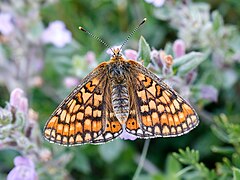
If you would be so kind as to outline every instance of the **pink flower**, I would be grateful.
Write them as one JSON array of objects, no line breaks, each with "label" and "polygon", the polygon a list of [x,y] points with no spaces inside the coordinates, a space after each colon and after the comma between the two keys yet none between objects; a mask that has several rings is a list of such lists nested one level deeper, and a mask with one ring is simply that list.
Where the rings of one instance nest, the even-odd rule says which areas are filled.
[{"label": "pink flower", "polygon": [[0,149],[3,149],[5,146],[3,142],[0,142]]},{"label": "pink flower", "polygon": [[26,115],[28,111],[28,102],[27,98],[23,97],[22,97],[20,101],[19,107],[18,108],[20,111],[25,113]]},{"label": "pink flower", "polygon": [[77,78],[68,76],[69,77],[65,77],[64,79],[64,83],[67,88],[71,88],[77,86],[79,84],[79,80]]},{"label": "pink flower", "polygon": [[165,4],[165,0],[145,0],[145,2],[152,4],[156,7],[160,7],[163,6],[164,2]]},{"label": "pink flower", "polygon": [[124,52],[124,53],[126,57],[126,59],[137,60],[138,52],[134,50],[130,49],[126,49]]},{"label": "pink flower", "polygon": [[10,14],[6,13],[0,13],[0,32],[4,35],[8,35],[14,30],[14,26],[12,20],[12,16]]},{"label": "pink flower", "polygon": [[61,48],[72,41],[72,35],[70,31],[66,29],[65,24],[61,21],[53,21],[55,22],[51,22],[48,27],[47,27],[43,33],[41,38],[44,44],[45,43],[51,43],[57,47]]},{"label": "pink flower", "polygon": [[89,64],[96,64],[97,62],[96,61],[96,57],[94,53],[95,52],[89,51],[88,51],[85,56],[86,59]]},{"label": "pink flower", "polygon": [[29,159],[25,157],[20,156],[16,156],[18,157],[15,157],[14,162],[15,167],[10,171],[7,177],[7,180],[37,180],[38,178],[37,174],[35,170],[34,163]]},{"label": "pink flower", "polygon": [[162,50],[159,51],[154,49],[151,51],[151,59],[152,59],[157,63],[158,67],[162,68],[163,67],[163,63],[161,57],[162,59],[161,54]]},{"label": "pink flower", "polygon": [[89,66],[91,69],[96,67],[98,63],[97,62],[96,57],[94,53],[95,52],[89,51],[88,51],[85,56],[86,60],[89,65]]},{"label": "pink flower", "polygon": [[18,88],[17,88],[13,90],[10,95],[10,105],[14,107],[20,111],[21,111],[26,114],[27,114],[28,108],[28,101],[26,97],[24,97],[24,91],[22,89]]},{"label": "pink flower", "polygon": [[123,128],[123,130],[122,134],[118,137],[124,140],[132,140],[132,141],[137,139],[137,136],[133,135],[129,133]]},{"label": "pink flower", "polygon": [[185,42],[183,40],[179,39],[178,39],[174,42],[173,47],[174,57],[177,58],[182,56],[185,55],[186,47]]},{"label": "pink flower", "polygon": [[218,92],[216,88],[210,85],[203,85],[201,88],[200,97],[204,99],[208,100],[212,102],[217,102],[218,98]]}]

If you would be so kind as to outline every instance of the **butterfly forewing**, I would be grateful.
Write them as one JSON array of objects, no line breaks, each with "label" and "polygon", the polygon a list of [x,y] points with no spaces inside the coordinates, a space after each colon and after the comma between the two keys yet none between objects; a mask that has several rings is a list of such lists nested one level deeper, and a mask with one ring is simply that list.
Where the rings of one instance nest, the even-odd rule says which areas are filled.
[{"label": "butterfly forewing", "polygon": [[158,137],[178,136],[188,132],[192,129],[198,125],[198,118],[196,113],[192,107],[180,96],[176,92],[170,88],[162,81],[156,76],[144,67],[136,62],[134,61],[128,61],[131,65],[131,71],[130,75],[131,82],[128,83],[133,85],[130,89],[132,98],[132,105],[128,121],[126,123],[126,130],[130,133],[138,136],[143,138],[154,137]]}]

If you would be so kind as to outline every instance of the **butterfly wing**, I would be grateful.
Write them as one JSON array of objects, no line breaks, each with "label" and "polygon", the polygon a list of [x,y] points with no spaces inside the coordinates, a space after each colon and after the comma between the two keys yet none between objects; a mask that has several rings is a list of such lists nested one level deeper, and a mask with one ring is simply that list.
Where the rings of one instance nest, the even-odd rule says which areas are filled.
[{"label": "butterfly wing", "polygon": [[131,98],[131,108],[130,112],[129,117],[126,123],[126,130],[130,133],[143,138],[154,137],[164,137],[179,136],[188,132],[194,128],[198,125],[199,121],[198,117],[194,109],[178,94],[155,75],[144,67],[138,63],[131,60],[127,62],[131,64],[131,70],[130,77],[132,88],[130,88]]},{"label": "butterfly wing", "polygon": [[101,134],[96,138],[93,139],[92,144],[99,144],[107,142],[115,138],[121,134],[122,132],[122,126],[121,124],[116,117],[114,113],[113,108],[111,102],[110,85],[109,81],[106,86],[105,94],[104,95],[104,99],[103,103],[105,108],[104,109],[105,119],[104,117],[105,124],[105,128],[102,134]]},{"label": "butterfly wing", "polygon": [[112,109],[110,107],[108,98],[110,98],[107,72],[106,63],[102,63],[91,73],[83,79],[82,83],[72,91],[70,95],[61,103],[53,113],[47,122],[44,129],[44,136],[48,141],[59,144],[64,145],[75,145],[89,143],[93,143],[93,144],[106,142],[110,140],[119,135],[122,129],[116,121],[116,118],[113,117]]}]

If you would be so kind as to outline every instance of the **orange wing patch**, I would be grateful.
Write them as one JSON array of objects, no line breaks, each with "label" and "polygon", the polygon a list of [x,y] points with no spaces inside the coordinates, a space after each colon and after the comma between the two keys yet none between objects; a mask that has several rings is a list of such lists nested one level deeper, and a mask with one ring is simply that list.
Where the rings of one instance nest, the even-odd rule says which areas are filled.
[{"label": "orange wing patch", "polygon": [[[92,143],[96,144],[100,144],[111,140],[115,138],[121,134],[122,132],[122,125],[118,120],[114,114],[113,112],[113,108],[112,108],[111,104],[107,103],[106,105],[106,109],[105,114],[106,112],[106,118],[105,122],[106,126],[104,131],[101,135],[94,139]],[[106,96],[106,98],[110,98],[112,97]]]},{"label": "orange wing patch", "polygon": [[[94,80],[95,84],[91,82],[91,81],[82,87],[74,94],[64,101],[61,105],[56,111],[57,113],[54,112],[52,116],[48,122],[45,127],[44,134],[45,138],[51,141],[59,144],[68,145],[73,145],[77,144],[90,143],[96,137],[103,133],[104,129],[103,130],[102,114],[103,108],[102,104],[104,93],[103,89],[107,80],[99,80],[97,81],[95,77]],[[97,87],[103,90],[98,92],[94,91]],[[98,98],[94,99],[96,93]],[[98,104],[98,106],[94,105]]]},{"label": "orange wing patch", "polygon": [[136,132],[136,134],[138,129],[140,131],[137,133],[141,134],[143,133],[140,128],[140,126],[137,120],[136,114],[135,110],[131,110],[129,114],[129,117],[127,121],[126,122],[126,128],[132,131],[132,132]]}]

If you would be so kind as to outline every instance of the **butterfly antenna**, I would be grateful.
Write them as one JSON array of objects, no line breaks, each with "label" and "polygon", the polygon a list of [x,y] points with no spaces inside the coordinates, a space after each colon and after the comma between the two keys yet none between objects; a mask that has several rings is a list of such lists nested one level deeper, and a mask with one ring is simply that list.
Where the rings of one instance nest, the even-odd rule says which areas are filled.
[{"label": "butterfly antenna", "polygon": [[79,26],[79,29],[84,32],[86,33],[95,39],[100,42],[108,48],[114,53],[114,51],[112,49],[107,43],[97,36],[91,33],[85,29],[83,27]]},{"label": "butterfly antenna", "polygon": [[141,26],[142,25],[146,22],[147,18],[144,18],[140,24],[136,27],[135,28],[128,36],[121,46],[120,49],[121,51],[123,47],[128,41],[132,36]]}]

